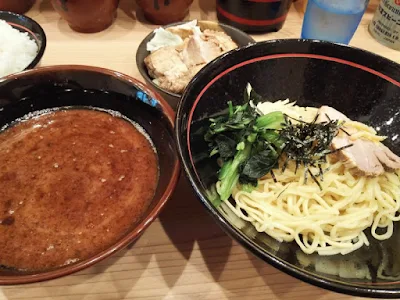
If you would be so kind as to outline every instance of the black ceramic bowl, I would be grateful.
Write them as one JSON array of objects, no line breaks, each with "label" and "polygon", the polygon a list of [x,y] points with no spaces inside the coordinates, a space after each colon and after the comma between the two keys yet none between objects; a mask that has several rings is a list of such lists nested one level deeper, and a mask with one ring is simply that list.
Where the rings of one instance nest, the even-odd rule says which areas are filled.
[{"label": "black ceramic bowl", "polygon": [[[175,109],[177,106],[181,95],[166,90],[156,85],[152,80],[148,73],[144,60],[150,53],[147,49],[147,44],[154,36],[154,32],[151,32],[140,44],[137,50],[136,57],[136,61],[139,71],[147,83],[155,88],[158,93],[166,99],[169,104]],[[203,30],[207,29],[211,29],[219,31],[223,31],[232,38],[233,41],[239,46],[245,46],[256,41],[253,38],[242,31],[234,27],[221,23],[209,21],[198,21],[198,26]],[[183,24],[188,22],[186,21],[184,22],[173,23],[163,27],[166,28],[171,27]]]},{"label": "black ceramic bowl", "polygon": [[218,0],[216,6],[217,15],[218,19],[225,23],[229,24],[247,32],[271,32],[280,30],[283,26],[293,0],[273,1],[240,1]]},{"label": "black ceramic bowl", "polygon": [[31,69],[38,65],[44,53],[46,46],[46,36],[44,31],[38,23],[32,19],[26,16],[7,11],[0,11],[0,20],[3,20],[19,31],[28,33],[28,34],[36,43],[38,47],[38,52],[36,56],[33,60],[24,70]]},{"label": "black ceramic bowl", "polygon": [[31,112],[50,108],[70,106],[86,106],[115,111],[140,125],[148,133],[158,153],[159,179],[155,194],[147,210],[138,222],[134,222],[125,235],[111,246],[86,259],[54,269],[35,272],[17,271],[0,267],[0,284],[15,284],[41,281],[63,276],[91,266],[126,246],[139,237],[157,216],[174,190],[179,174],[179,160],[176,152],[173,131],[174,112],[165,101],[157,94],[151,91],[137,80],[118,72],[100,68],[81,66],[54,66],[34,69],[11,75],[0,80],[0,128]]},{"label": "black ceramic bowl", "polygon": [[400,152],[400,140],[398,136],[400,129],[399,109],[400,105],[400,65],[374,54],[358,49],[326,42],[303,40],[276,40],[258,43],[232,51],[215,60],[199,72],[186,89],[178,108],[175,126],[179,154],[186,173],[198,197],[207,210],[226,232],[255,255],[281,270],[302,280],[330,290],[361,296],[394,298],[400,296],[400,224],[396,223],[393,236],[388,240],[380,242],[370,238],[371,245],[360,249],[348,255],[325,256],[305,255],[295,243],[281,243],[264,234],[256,232],[252,225],[239,219],[225,207],[217,209],[207,200],[206,189],[217,180],[216,174],[217,166],[215,160],[205,155],[207,147],[203,137],[204,129],[208,126],[207,117],[226,109],[228,99],[237,104],[242,103],[245,86],[249,81],[255,90],[268,99],[274,100],[290,98],[300,105],[309,105],[318,106],[325,104],[337,108],[351,118],[362,121],[380,129],[380,134],[389,136],[387,144],[398,156]]}]

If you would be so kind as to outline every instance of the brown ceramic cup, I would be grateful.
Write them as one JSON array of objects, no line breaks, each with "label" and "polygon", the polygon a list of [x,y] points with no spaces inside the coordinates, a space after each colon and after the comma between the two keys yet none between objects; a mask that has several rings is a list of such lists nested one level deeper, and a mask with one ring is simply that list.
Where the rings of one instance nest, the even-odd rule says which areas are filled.
[{"label": "brown ceramic cup", "polygon": [[184,19],[187,14],[190,6],[194,0],[136,0],[138,5],[142,10],[146,19],[152,23],[162,25],[180,21]]},{"label": "brown ceramic cup", "polygon": [[113,22],[116,16],[119,0],[52,0],[53,7],[68,23],[73,30],[84,33],[90,33],[99,32],[109,27]]},{"label": "brown ceramic cup", "polygon": [[33,5],[35,2],[35,0],[0,0],[0,11],[10,11],[15,13],[22,14],[26,13]]}]

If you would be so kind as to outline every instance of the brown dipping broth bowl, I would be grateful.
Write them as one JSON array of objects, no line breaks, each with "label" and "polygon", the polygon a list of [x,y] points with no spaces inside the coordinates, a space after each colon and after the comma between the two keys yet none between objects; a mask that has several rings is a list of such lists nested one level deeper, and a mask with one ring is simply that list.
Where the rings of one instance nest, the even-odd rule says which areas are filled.
[{"label": "brown dipping broth bowl", "polygon": [[0,0],[0,10],[3,11],[9,11],[20,14],[23,14],[30,10],[30,9],[33,5],[35,2],[35,0]]},{"label": "brown dipping broth bowl", "polygon": [[66,20],[71,28],[75,31],[83,33],[93,33],[102,31],[109,27],[112,24],[116,17],[119,0],[52,0],[52,4],[55,10],[60,14],[62,18]]},{"label": "brown dipping broth bowl", "polygon": [[154,24],[163,25],[183,20],[188,13],[190,5],[192,4],[193,0],[136,0],[137,4],[142,10],[146,19]]},{"label": "brown dipping broth bowl", "polygon": [[[139,44],[136,54],[136,62],[138,69],[142,76],[145,80],[147,84],[151,85],[175,110],[181,97],[181,94],[174,93],[160,87],[153,82],[149,74],[146,66],[144,60],[150,53],[147,49],[147,44],[154,36],[154,30]],[[206,28],[207,29],[218,31],[222,31],[232,38],[232,39],[239,47],[251,44],[256,42],[251,36],[236,28],[222,23],[210,21],[198,21],[198,25],[203,32]],[[188,21],[173,23],[163,27],[163,28],[167,28],[184,24],[190,21]]]},{"label": "brown dipping broth bowl", "polygon": [[[64,276],[79,271],[95,264],[127,246],[137,239],[158,215],[171,195],[176,185],[180,172],[179,162],[175,145],[173,127],[175,114],[168,104],[156,93],[147,88],[144,84],[133,78],[115,71],[95,67],[66,65],[37,68],[4,77],[0,80],[0,128],[31,112],[44,109],[68,106],[90,106],[119,112],[129,119],[139,124],[151,138],[158,155],[159,177],[155,194],[142,218],[128,229],[125,235],[112,245],[92,256],[74,263],[48,270],[28,272],[0,266],[0,285],[24,284],[48,280]],[[94,96],[88,96],[87,90],[103,92]],[[78,97],[69,96],[72,91]]]}]

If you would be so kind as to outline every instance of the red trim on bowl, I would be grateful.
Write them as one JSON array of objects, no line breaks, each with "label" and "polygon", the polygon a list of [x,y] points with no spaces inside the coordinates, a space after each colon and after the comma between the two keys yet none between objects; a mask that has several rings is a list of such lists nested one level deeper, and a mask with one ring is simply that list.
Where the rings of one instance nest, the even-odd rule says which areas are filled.
[{"label": "red trim on bowl", "polygon": [[21,28],[22,29],[30,34],[36,41],[38,43],[40,42],[36,35],[32,31],[25,27],[21,25],[11,22],[6,22],[13,27]]},{"label": "red trim on bowl", "polygon": [[[289,58],[293,57],[308,58],[317,59],[336,62],[354,67],[375,75],[399,87],[400,87],[400,82],[382,73],[365,66],[349,61],[338,58],[321,55],[311,54],[303,54],[294,53],[290,54],[277,54],[266,56],[254,58],[240,63],[229,68],[220,73],[207,84],[198,95],[190,111],[188,116],[187,129],[187,144],[189,157],[195,174],[198,180],[201,181],[195,167],[191,151],[190,134],[191,125],[193,117],[194,112],[201,98],[207,90],[212,85],[218,80],[225,75],[236,69],[249,64],[260,61],[283,58]],[[378,282],[366,284],[362,282],[355,282],[353,283],[368,286],[386,286],[396,284],[400,284],[400,281],[394,281],[392,282]]]},{"label": "red trim on bowl", "polygon": [[[256,20],[239,17],[226,11],[221,7],[217,4],[217,10],[221,15],[230,20],[237,23],[246,25],[255,26],[266,26],[276,24],[285,21],[287,14],[284,15],[280,17],[274,19],[264,20]],[[262,2],[260,1],[252,1],[255,2]]]},{"label": "red trim on bowl", "polygon": [[397,86],[400,87],[400,82],[384,74],[365,66],[349,61],[338,58],[321,55],[311,54],[306,54],[290,53],[288,54],[277,54],[259,57],[244,61],[229,68],[225,70],[213,78],[202,90],[198,95],[190,111],[188,116],[187,129],[187,141],[189,158],[197,178],[200,181],[198,174],[195,167],[191,151],[190,138],[190,132],[193,115],[196,108],[201,98],[208,89],[212,85],[218,80],[225,75],[229,73],[234,70],[246,65],[261,61],[283,58],[306,58],[317,59],[336,62],[354,67],[368,72],[388,81]]}]

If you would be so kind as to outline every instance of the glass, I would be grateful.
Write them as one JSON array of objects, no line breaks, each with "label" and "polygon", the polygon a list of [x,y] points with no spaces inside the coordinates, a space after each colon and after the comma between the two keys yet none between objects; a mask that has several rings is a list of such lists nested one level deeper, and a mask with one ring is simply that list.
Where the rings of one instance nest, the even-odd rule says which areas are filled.
[{"label": "glass", "polygon": [[308,0],[307,8],[304,17],[301,37],[305,39],[314,39],[323,40],[340,43],[348,44],[353,36],[368,5],[369,0]]}]

